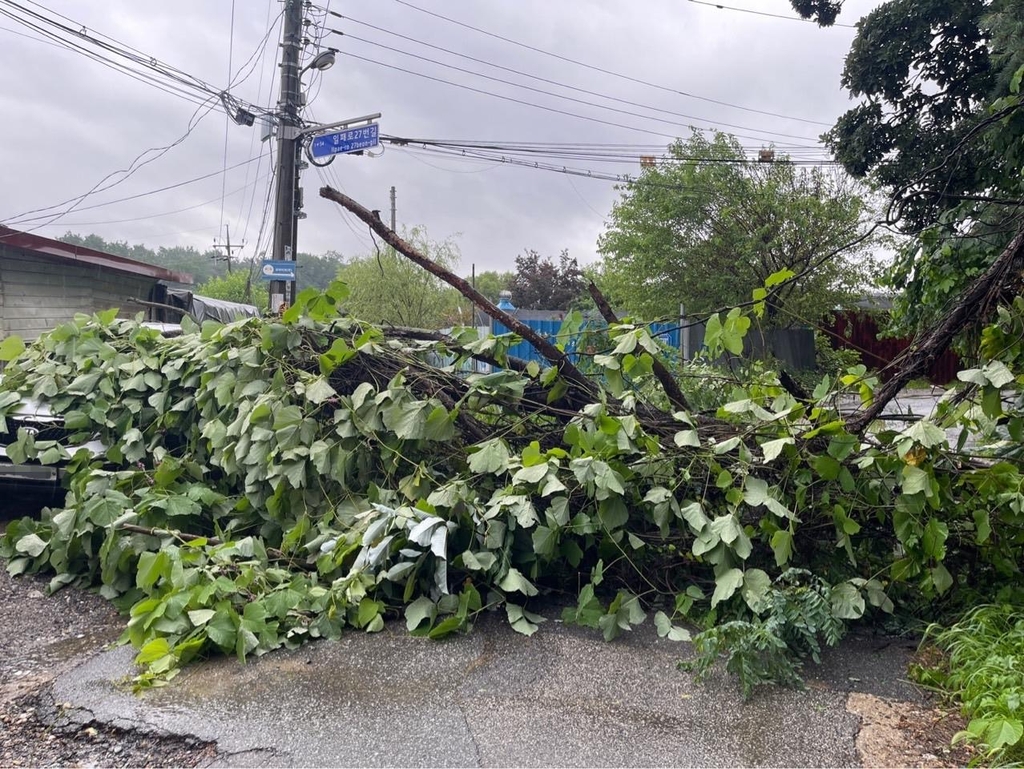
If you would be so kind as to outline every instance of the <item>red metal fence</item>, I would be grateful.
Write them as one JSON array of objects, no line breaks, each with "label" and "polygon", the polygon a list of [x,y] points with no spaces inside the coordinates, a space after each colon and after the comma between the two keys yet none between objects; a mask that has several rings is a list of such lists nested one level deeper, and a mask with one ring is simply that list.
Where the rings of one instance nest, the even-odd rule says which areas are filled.
[{"label": "red metal fence", "polygon": [[[879,327],[873,314],[861,312],[838,313],[830,329],[835,334],[831,338],[833,346],[850,348],[861,353],[862,361],[870,370],[882,371],[882,379],[888,379],[892,372],[883,369],[910,345],[912,340],[908,338],[879,338]],[[954,352],[948,350],[937,359],[929,371],[928,378],[933,384],[944,385],[954,380],[961,367],[960,361]]]}]

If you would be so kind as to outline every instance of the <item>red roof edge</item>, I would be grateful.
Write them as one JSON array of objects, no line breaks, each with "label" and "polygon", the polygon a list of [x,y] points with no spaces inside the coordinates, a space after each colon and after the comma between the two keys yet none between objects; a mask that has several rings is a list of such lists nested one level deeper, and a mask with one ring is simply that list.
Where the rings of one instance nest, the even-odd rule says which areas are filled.
[{"label": "red roof edge", "polygon": [[30,233],[22,232],[0,225],[0,245],[6,245],[63,262],[83,264],[161,280],[192,285],[194,281],[192,275],[168,270],[158,266],[84,247],[66,243]]}]

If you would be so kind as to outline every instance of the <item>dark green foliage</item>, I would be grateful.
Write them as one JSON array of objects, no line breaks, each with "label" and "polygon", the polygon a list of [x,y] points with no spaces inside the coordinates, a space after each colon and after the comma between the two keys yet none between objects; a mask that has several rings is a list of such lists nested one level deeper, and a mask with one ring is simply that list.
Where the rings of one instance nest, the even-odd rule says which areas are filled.
[{"label": "dark green foliage", "polygon": [[846,630],[840,617],[850,613],[849,608],[839,605],[852,595],[845,585],[846,598],[840,595],[833,596],[829,585],[805,570],[789,569],[778,577],[775,584],[750,607],[751,619],[727,621],[698,634],[692,639],[697,657],[694,662],[682,663],[681,667],[696,672],[700,678],[706,677],[721,654],[726,656],[726,669],[738,678],[745,697],[749,697],[757,685],[776,684],[801,687],[800,660],[810,657],[815,663],[820,662],[821,645],[836,646]]},{"label": "dark green foliage", "polygon": [[609,227],[598,243],[604,262],[599,284],[613,303],[647,319],[677,317],[682,303],[688,315],[697,316],[749,300],[753,291],[784,270],[803,274],[774,291],[761,320],[769,328],[814,324],[854,298],[872,278],[871,239],[854,244],[866,232],[861,220],[868,214],[865,199],[847,177],[818,170],[800,169],[779,153],[774,162],[751,163],[735,137],[719,133],[710,138],[698,134],[670,146],[664,162],[645,169],[639,178],[628,183],[612,212]]},{"label": "dark green foliage", "polygon": [[[610,640],[652,617],[661,637],[684,642],[687,623],[736,622],[700,641],[706,666],[728,644],[746,688],[767,677],[793,683],[798,661],[835,641],[844,623],[899,605],[919,611],[1023,585],[1020,554],[1024,539],[1024,480],[1011,460],[968,466],[942,428],[965,427],[979,440],[970,453],[995,455],[1004,447],[1003,421],[1019,436],[1022,414],[997,396],[1015,383],[1016,349],[1004,349],[983,367],[962,372],[965,397],[899,432],[880,425],[865,442],[847,432],[832,399],[843,392],[870,398],[875,382],[860,368],[818,384],[811,403],[796,402],[769,369],[735,382],[713,414],[670,410],[651,369],[660,348],[644,326],[614,324],[607,332],[609,350],[593,357],[594,397],[574,393],[553,367],[467,375],[461,366],[476,352],[503,363],[513,336],[479,338],[469,330],[446,342],[413,340],[339,313],[348,289],[336,283],[325,292],[305,291],[281,318],[205,324],[171,340],[111,312],[63,325],[26,348],[5,342],[0,357],[10,358],[0,390],[0,433],[25,395],[47,402],[73,433],[64,445],[21,430],[6,448],[12,461],[69,462],[67,507],[10,524],[0,546],[11,573],[48,572],[53,590],[70,583],[94,586],[130,614],[125,638],[139,649],[143,685],[163,682],[197,653],[230,652],[242,657],[351,629],[380,630],[386,616],[403,615],[410,632],[436,637],[470,629],[478,612],[502,608],[516,631],[532,634],[542,620],[531,600],[582,585],[567,620],[598,629]],[[737,309],[708,323],[710,356],[741,345],[752,318]],[[108,447],[99,458],[66,450],[94,435]]]},{"label": "dark green foliage", "polygon": [[576,259],[570,258],[566,249],[561,252],[557,261],[542,256],[534,250],[529,250],[515,259],[516,270],[508,286],[512,294],[512,302],[519,309],[554,310],[569,310],[576,306],[586,294],[586,284]]},{"label": "dark green foliage", "polygon": [[1019,765],[1024,759],[1024,612],[1020,604],[979,605],[950,627],[931,626],[924,640],[935,644],[946,655],[935,667],[914,669],[917,679],[927,685],[939,687],[959,699],[969,720],[966,730],[956,735],[955,740],[967,739],[983,748],[986,766]]}]

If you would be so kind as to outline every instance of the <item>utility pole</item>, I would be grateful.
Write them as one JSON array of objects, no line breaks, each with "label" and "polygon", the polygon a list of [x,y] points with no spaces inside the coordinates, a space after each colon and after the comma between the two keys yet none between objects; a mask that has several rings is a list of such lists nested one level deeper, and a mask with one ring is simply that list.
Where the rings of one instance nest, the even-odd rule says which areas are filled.
[{"label": "utility pole", "polygon": [[390,192],[391,215],[390,222],[392,231],[396,231],[396,187],[391,185]]},{"label": "utility pole", "polygon": [[[300,58],[303,30],[303,0],[284,0],[284,13],[280,87],[277,166],[277,182],[272,259],[282,261],[296,261],[297,219],[299,199],[298,176],[302,140],[299,125],[299,112],[301,97]],[[294,282],[275,280],[270,283],[270,312],[277,312],[281,305],[294,297]]]},{"label": "utility pole", "polygon": [[243,248],[244,244],[232,244],[230,238],[229,224],[225,224],[226,242],[224,243],[214,243],[212,248],[216,249],[225,248],[225,254],[224,258],[227,263],[227,271],[230,275],[231,270],[233,250]]}]

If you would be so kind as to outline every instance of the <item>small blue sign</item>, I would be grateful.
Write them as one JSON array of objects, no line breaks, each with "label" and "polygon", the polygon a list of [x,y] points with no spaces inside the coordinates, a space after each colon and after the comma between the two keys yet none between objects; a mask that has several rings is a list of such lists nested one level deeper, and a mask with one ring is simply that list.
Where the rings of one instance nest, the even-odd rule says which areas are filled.
[{"label": "small blue sign", "polygon": [[368,125],[319,136],[313,138],[311,145],[311,153],[314,158],[328,157],[333,155],[360,151],[378,146],[379,142],[379,124],[374,124]]},{"label": "small blue sign", "polygon": [[296,281],[296,262],[288,260],[265,260],[262,263],[261,274],[262,280],[273,281]]}]

